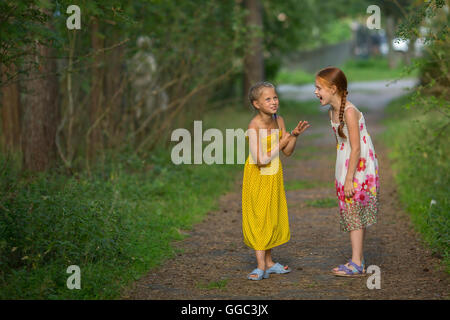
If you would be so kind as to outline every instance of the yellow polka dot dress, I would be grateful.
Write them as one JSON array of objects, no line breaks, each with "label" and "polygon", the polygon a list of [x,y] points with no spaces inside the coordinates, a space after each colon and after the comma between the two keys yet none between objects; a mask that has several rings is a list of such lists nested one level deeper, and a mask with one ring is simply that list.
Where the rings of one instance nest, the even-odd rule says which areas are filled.
[{"label": "yellow polka dot dress", "polygon": [[[290,240],[290,235],[287,206],[284,187],[282,165],[278,156],[273,159],[270,164],[260,168],[256,165],[256,161],[250,161],[251,157],[251,153],[246,161],[244,169],[242,193],[242,224],[244,240],[246,245],[255,250],[266,250],[285,243]],[[264,153],[271,149],[270,144],[273,133],[262,140],[262,147]]]}]

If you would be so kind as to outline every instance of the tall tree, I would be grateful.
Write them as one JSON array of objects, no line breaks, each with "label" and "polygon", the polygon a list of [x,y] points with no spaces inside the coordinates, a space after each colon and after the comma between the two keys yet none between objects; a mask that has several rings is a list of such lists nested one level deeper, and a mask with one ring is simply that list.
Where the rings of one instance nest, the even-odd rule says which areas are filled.
[{"label": "tall tree", "polygon": [[8,67],[2,64],[1,66],[2,82],[4,84],[1,88],[1,102],[2,132],[2,136],[4,152],[8,152],[20,150],[20,99],[19,86],[18,82],[14,82],[8,83],[8,74],[16,74],[16,66],[12,64]]},{"label": "tall tree", "polygon": [[88,154],[89,158],[93,158],[98,150],[102,148],[103,144],[101,125],[101,119],[104,100],[104,96],[103,92],[104,86],[104,55],[102,51],[104,47],[104,40],[103,36],[100,32],[99,22],[97,17],[93,17],[91,25],[91,44],[93,51],[93,66],[91,70],[90,112],[90,133],[88,137]]},{"label": "tall tree", "polygon": [[[104,90],[105,102],[111,111],[109,112],[107,117],[109,142],[108,143],[108,147],[112,147],[117,142],[116,140],[120,134],[119,131],[121,122],[123,121],[123,117],[121,107],[124,94],[124,83],[125,79],[123,74],[125,57],[125,45],[121,45],[105,53],[105,59],[108,63],[105,68],[105,77]],[[109,47],[114,45],[120,42],[120,33],[116,30],[112,30],[110,39],[106,39],[106,46]]]},{"label": "tall tree", "polygon": [[26,93],[24,107],[22,146],[24,168],[33,171],[43,171],[52,166],[56,157],[56,145],[55,140],[57,127],[59,119],[59,106],[58,99],[59,93],[58,80],[56,70],[56,62],[52,53],[53,51],[51,47],[47,46],[39,41],[35,41],[34,46],[33,55],[27,58],[27,66],[30,70],[26,79],[24,79],[23,86]]},{"label": "tall tree", "polygon": [[247,27],[252,31],[256,31],[258,35],[252,37],[248,49],[244,58],[244,94],[248,94],[247,93],[254,82],[262,81],[264,77],[263,38],[263,12],[260,0],[245,0],[244,3],[245,7],[249,12],[246,18]]}]

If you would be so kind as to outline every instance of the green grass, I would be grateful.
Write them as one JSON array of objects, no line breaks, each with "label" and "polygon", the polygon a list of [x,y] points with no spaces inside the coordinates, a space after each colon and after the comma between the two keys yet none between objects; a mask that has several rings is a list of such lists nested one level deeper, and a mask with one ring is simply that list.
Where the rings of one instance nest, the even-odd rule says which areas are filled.
[{"label": "green grass", "polygon": [[[387,60],[383,58],[369,58],[371,59],[350,60],[338,67],[344,72],[349,82],[351,82],[385,80],[392,80],[404,77],[413,77],[417,76],[417,72],[407,74],[403,65],[400,65],[393,69],[389,68]],[[300,69],[290,70],[282,69],[277,75],[275,79],[275,83],[286,84],[295,84],[299,85],[306,84],[314,84],[315,80],[315,73],[310,73]]]},{"label": "green grass", "polygon": [[215,289],[219,289],[221,290],[226,289],[226,286],[228,282],[228,279],[221,279],[223,280],[213,281],[209,282],[205,284],[206,283],[197,283],[196,286],[197,288],[204,289],[212,290]]},{"label": "green grass", "polygon": [[321,150],[319,147],[312,145],[308,146],[305,146],[301,148],[297,148],[294,152],[292,156],[295,158],[293,159],[302,160],[307,160],[316,159],[320,157],[320,155],[318,154]]},{"label": "green grass", "polygon": [[301,190],[319,188],[327,188],[335,186],[333,185],[332,185],[328,182],[317,181],[305,180],[292,180],[288,181],[285,181],[285,189],[286,191],[297,190]]},{"label": "green grass", "polygon": [[400,65],[393,69],[389,68],[387,59],[381,58],[371,58],[373,59],[361,60],[348,60],[345,64],[341,66],[342,71],[344,72],[349,82],[365,81],[386,80],[392,80],[404,77],[406,76],[413,77],[417,76],[417,72],[410,74],[406,74],[405,71],[404,65],[400,64]]},{"label": "green grass", "polygon": [[315,74],[310,73],[299,68],[298,69],[292,70],[281,69],[276,76],[275,81],[276,83],[281,84],[294,84],[298,85],[309,84],[314,84],[315,78]]},{"label": "green grass", "polygon": [[323,198],[321,199],[309,200],[305,201],[306,205],[311,206],[309,207],[324,208],[330,208],[337,207],[337,202],[336,198]]},{"label": "green grass", "polygon": [[448,195],[450,188],[449,174],[450,170],[449,151],[450,146],[447,132],[440,136],[436,135],[437,129],[446,124],[446,119],[438,112],[424,112],[423,105],[414,105],[409,111],[405,107],[410,101],[410,95],[391,102],[386,111],[388,116],[385,122],[387,129],[382,136],[383,140],[391,149],[389,156],[392,161],[401,202],[410,215],[416,230],[420,232],[435,254],[442,257],[446,270],[450,273],[450,205]]}]

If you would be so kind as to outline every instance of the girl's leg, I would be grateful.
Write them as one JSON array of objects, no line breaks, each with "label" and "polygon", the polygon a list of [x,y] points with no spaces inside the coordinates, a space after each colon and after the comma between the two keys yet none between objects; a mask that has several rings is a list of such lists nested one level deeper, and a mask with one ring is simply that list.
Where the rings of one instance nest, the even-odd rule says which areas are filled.
[{"label": "girl's leg", "polygon": [[[266,255],[265,256],[265,265],[266,269],[268,269],[272,267],[275,263],[272,259],[271,253],[272,249],[269,249],[265,251]],[[290,268],[286,265],[283,267],[286,269]]]},{"label": "girl's leg", "polygon": [[[264,271],[266,270],[265,259],[265,255],[266,251],[264,250],[255,250],[256,257],[257,261],[257,268],[262,270]],[[259,277],[255,274],[253,274],[249,276],[252,277],[256,278]]]},{"label": "girl's leg", "polygon": [[[351,259],[356,265],[361,266],[362,262],[363,257],[364,259],[363,252],[363,245],[365,237],[365,228],[364,228],[356,230],[350,231],[350,237],[352,248],[352,257]],[[337,267],[333,269],[334,273],[338,271],[338,267]],[[347,267],[351,268],[348,263],[344,265],[348,266]],[[341,273],[346,273],[342,271]]]},{"label": "girl's leg", "polygon": [[275,264],[272,259],[271,252],[272,249],[267,249],[269,250],[265,250],[265,265],[268,270],[270,268]]},{"label": "girl's leg", "polygon": [[363,257],[363,244],[365,236],[365,230],[363,227],[362,229],[354,230],[350,232],[350,236],[352,247],[352,261],[359,266],[361,265]]}]

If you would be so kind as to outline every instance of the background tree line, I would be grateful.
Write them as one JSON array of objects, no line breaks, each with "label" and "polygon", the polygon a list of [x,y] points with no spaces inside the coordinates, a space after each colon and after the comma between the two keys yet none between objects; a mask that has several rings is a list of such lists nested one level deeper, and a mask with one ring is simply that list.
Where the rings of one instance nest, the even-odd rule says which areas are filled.
[{"label": "background tree line", "polygon": [[366,10],[358,1],[271,1],[267,0],[203,1],[159,1],[155,0],[133,1],[80,1],[76,4],[81,8],[81,30],[68,30],[66,26],[67,8],[72,1],[16,0],[0,3],[1,125],[2,152],[21,156],[24,170],[42,171],[60,164],[70,172],[80,168],[89,168],[93,162],[105,160],[108,152],[132,151],[142,154],[149,152],[158,144],[167,142],[167,135],[174,127],[186,125],[191,119],[200,117],[204,110],[225,103],[246,104],[244,97],[251,83],[273,76],[280,66],[282,55],[300,48],[314,38],[311,29],[323,30],[332,19]]}]

